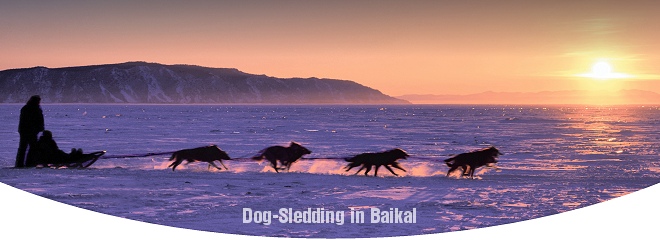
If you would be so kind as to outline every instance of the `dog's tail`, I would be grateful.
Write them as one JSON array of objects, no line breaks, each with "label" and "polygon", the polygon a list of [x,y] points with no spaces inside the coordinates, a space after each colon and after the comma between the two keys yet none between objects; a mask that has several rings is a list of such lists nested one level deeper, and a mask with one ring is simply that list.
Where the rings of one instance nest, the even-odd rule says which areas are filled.
[{"label": "dog's tail", "polygon": [[252,159],[253,160],[262,160],[264,156],[265,150],[267,149],[265,149],[261,150],[258,154],[258,155],[253,156]]}]

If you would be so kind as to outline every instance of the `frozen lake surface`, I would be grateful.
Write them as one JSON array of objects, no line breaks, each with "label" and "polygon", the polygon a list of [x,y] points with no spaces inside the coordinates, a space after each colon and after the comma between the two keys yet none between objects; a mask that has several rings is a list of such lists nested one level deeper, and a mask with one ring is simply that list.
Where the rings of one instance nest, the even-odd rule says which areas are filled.
[{"label": "frozen lake surface", "polygon": [[[53,200],[107,214],[156,224],[208,231],[249,235],[293,237],[370,237],[412,235],[480,228],[542,217],[591,205],[633,192],[660,182],[660,108],[631,106],[606,107],[454,106],[441,105],[369,106],[246,106],[202,105],[187,106],[147,105],[43,105],[47,129],[52,131],[59,147],[68,152],[70,148],[82,148],[87,152],[106,150],[109,157],[172,151],[215,144],[237,160],[224,162],[230,170],[208,170],[204,162],[179,166],[175,172],[167,168],[169,155],[128,158],[103,158],[88,169],[11,169],[18,144],[17,122],[21,105],[1,105],[0,148],[0,182]],[[336,159],[361,153],[387,150],[396,147],[404,149],[412,156],[399,162],[408,172],[394,170],[402,176],[397,178],[381,167],[378,177],[367,177],[342,171],[345,162]],[[243,223],[243,208],[276,213],[282,208],[301,210],[321,208],[346,213],[345,224],[281,223],[275,220],[271,224]],[[479,168],[474,180],[445,175],[448,168],[442,161],[454,154],[480,149],[492,145],[503,151],[497,168]],[[273,145],[286,145],[294,140],[314,152],[292,166],[291,172],[277,174],[264,162],[245,160],[264,148]],[[402,224],[349,223],[351,209],[368,212],[370,208],[416,210],[416,223]]]}]

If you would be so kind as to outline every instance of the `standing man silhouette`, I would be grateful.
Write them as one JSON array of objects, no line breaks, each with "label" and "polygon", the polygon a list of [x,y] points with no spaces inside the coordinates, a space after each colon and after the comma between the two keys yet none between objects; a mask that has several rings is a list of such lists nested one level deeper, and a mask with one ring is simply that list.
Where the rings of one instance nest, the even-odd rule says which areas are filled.
[{"label": "standing man silhouette", "polygon": [[20,137],[18,152],[16,157],[16,161],[15,168],[32,167],[36,166],[36,158],[34,151],[36,151],[37,139],[38,133],[44,130],[44,119],[42,110],[40,104],[41,99],[39,95],[34,95],[27,101],[26,105],[21,108],[20,120],[19,121],[18,130]]}]

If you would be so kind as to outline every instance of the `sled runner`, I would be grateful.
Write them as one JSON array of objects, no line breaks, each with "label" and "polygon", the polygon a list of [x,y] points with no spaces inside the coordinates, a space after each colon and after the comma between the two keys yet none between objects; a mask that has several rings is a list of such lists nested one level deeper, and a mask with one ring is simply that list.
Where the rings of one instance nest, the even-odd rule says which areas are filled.
[{"label": "sled runner", "polygon": [[72,168],[86,168],[90,166],[98,160],[102,156],[107,152],[105,151],[99,151],[85,154],[69,154],[69,157],[65,160],[61,162],[47,164],[52,167],[59,168],[63,167]]}]

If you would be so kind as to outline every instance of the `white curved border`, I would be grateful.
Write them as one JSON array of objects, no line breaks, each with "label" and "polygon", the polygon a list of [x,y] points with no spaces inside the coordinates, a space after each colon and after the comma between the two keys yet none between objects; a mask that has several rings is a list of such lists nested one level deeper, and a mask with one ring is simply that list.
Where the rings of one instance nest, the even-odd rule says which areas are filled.
[{"label": "white curved border", "polygon": [[[10,237],[10,239],[35,239],[39,238],[52,239],[64,238],[72,240],[77,239],[178,239],[219,239],[226,238],[246,240],[265,239],[282,239],[279,238],[246,236],[198,231],[164,226],[120,218],[75,207],[41,197],[0,183],[0,236]],[[414,240],[426,239],[430,237],[445,239],[562,239],[658,239],[658,219],[660,215],[660,183],[624,196],[579,209],[536,219],[509,224],[472,230],[417,236],[393,237],[383,239]]]}]

